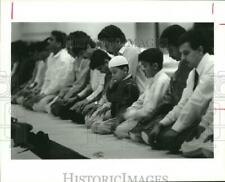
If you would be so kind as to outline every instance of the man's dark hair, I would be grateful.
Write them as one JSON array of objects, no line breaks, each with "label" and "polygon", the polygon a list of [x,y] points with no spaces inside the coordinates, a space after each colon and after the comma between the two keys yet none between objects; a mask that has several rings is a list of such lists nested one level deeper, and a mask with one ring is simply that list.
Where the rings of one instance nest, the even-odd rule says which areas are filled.
[{"label": "man's dark hair", "polygon": [[109,55],[104,51],[99,49],[98,49],[94,51],[90,58],[90,67],[92,70],[97,68],[97,67],[101,66],[105,64],[106,59],[109,60],[111,59]]},{"label": "man's dark hair", "polygon": [[159,70],[161,70],[163,66],[163,54],[159,49],[155,48],[150,48],[146,50],[145,50],[141,53],[139,54],[138,59],[140,61],[146,62],[152,65],[152,64],[157,63],[159,67]]},{"label": "man's dark hair", "polygon": [[29,44],[28,49],[27,51],[31,53],[31,54],[35,52],[36,51],[40,52],[46,50],[46,49],[49,44],[49,41],[48,43],[49,38],[46,38],[46,39],[42,41],[32,42]]},{"label": "man's dark hair", "polygon": [[182,27],[179,25],[172,25],[168,27],[167,27],[162,33],[160,37],[160,46],[164,48],[165,47],[169,45],[171,45],[177,47],[178,47],[178,40],[181,35],[187,31]]},{"label": "man's dark hair", "polygon": [[180,47],[184,43],[188,42],[189,43],[191,48],[194,50],[198,49],[201,45],[203,48],[203,53],[209,52],[208,51],[208,47],[207,43],[208,44],[205,37],[204,36],[201,32],[201,31],[194,29],[192,29],[190,30],[185,33],[180,37],[178,42]]},{"label": "man's dark hair", "polygon": [[32,54],[40,49],[40,41],[35,41],[37,42],[30,42],[28,43],[28,47],[27,52],[28,50],[29,54]]},{"label": "man's dark hair", "polygon": [[75,56],[78,56],[81,52],[86,50],[88,46],[88,45],[92,47],[93,49],[96,45],[95,43],[91,38],[91,37],[84,32],[82,31],[77,31],[70,33],[68,37],[68,40],[71,41],[72,51]]},{"label": "man's dark hair", "polygon": [[111,25],[107,26],[101,30],[101,31],[98,35],[98,39],[102,41],[106,41],[104,40],[111,42],[113,42],[117,40],[118,39],[122,42],[120,43],[124,43],[126,42],[126,38],[124,33],[122,32],[120,28],[114,25]]},{"label": "man's dark hair", "polygon": [[49,44],[49,41],[50,37],[49,37],[45,39],[39,43],[39,46],[38,51],[42,51],[46,50]]},{"label": "man's dark hair", "polygon": [[11,43],[11,55],[18,58],[18,61],[21,61],[19,60],[25,57],[28,56],[28,50],[27,52],[28,46],[28,45],[25,41],[19,40],[17,41],[15,41]]},{"label": "man's dark hair", "polygon": [[206,52],[207,52],[211,54],[215,53],[214,52],[214,23],[194,23],[193,29],[197,30],[197,31],[201,32],[201,33],[205,38],[206,44],[206,48],[205,46]]},{"label": "man's dark hair", "polygon": [[65,48],[66,44],[66,39],[67,35],[63,32],[59,31],[52,31],[51,34],[52,35],[54,36],[57,42],[61,43],[62,48]]}]

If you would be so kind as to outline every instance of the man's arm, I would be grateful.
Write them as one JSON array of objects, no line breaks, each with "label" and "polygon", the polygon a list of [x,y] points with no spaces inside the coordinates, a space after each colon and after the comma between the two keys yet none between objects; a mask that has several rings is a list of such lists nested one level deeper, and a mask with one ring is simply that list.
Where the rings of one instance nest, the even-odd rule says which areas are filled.
[{"label": "man's arm", "polygon": [[93,91],[91,95],[90,95],[85,99],[89,100],[87,101],[90,102],[96,99],[102,92],[104,88],[105,76],[105,74],[101,74],[101,75],[100,79],[99,84],[96,90],[94,90],[94,93]]},{"label": "man's arm", "polygon": [[73,84],[72,88],[69,90],[65,96],[67,98],[71,97],[71,96],[76,94],[82,90],[82,88],[83,90],[88,81],[90,76],[90,70],[89,65],[90,61],[87,59],[84,60],[83,59],[81,64],[82,64],[79,76]]},{"label": "man's arm", "polygon": [[175,122],[177,119],[181,111],[189,98],[189,95],[190,97],[192,91],[189,90],[192,89],[191,85],[192,87],[191,79],[193,79],[193,70],[189,75],[188,79],[187,80],[187,85],[182,94],[182,96],[179,102],[173,109],[173,110],[168,113],[160,122],[161,125],[167,126]]},{"label": "man's arm", "polygon": [[178,132],[180,132],[184,130],[190,126],[196,121],[199,121],[206,110],[208,105],[210,101],[213,97],[214,84],[213,83],[213,76],[209,74],[205,74],[199,81],[199,83],[195,90],[191,96],[188,101],[183,108],[177,120],[173,126],[172,129]]},{"label": "man's arm", "polygon": [[163,77],[163,78],[158,80],[156,84],[155,82],[153,86],[152,84],[152,88],[148,91],[150,92],[149,97],[151,98],[147,99],[150,101],[148,102],[146,102],[144,106],[139,110],[136,113],[136,117],[138,120],[142,120],[146,118],[151,118],[153,116],[156,109],[158,105],[162,99],[166,92],[168,88],[170,79],[167,77],[168,78]]}]

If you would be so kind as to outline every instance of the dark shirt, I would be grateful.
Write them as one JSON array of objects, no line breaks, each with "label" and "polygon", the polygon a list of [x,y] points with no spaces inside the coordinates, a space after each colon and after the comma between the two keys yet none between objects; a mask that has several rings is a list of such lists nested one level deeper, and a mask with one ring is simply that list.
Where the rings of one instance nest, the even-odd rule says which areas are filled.
[{"label": "dark shirt", "polygon": [[135,82],[131,76],[130,76],[125,79],[119,82],[114,84],[112,87],[107,89],[106,94],[108,100],[111,104],[111,113],[112,117],[115,117],[123,113],[128,107],[132,105],[132,103],[136,101],[138,99],[139,95],[139,90]]},{"label": "dark shirt", "polygon": [[189,66],[188,68],[188,63],[185,61],[180,61],[178,68],[171,78],[169,87],[164,97],[155,114],[156,115],[164,113],[168,113],[174,106],[178,104],[178,103],[181,98],[183,91],[186,86],[186,82],[189,74],[192,69]]},{"label": "dark shirt", "polygon": [[16,71],[14,75],[12,76],[11,81],[11,93],[14,94],[19,90],[21,85],[22,85],[29,81],[28,80],[32,78],[32,74],[35,66],[35,61],[31,59],[27,58],[25,58],[21,61],[20,61]]}]

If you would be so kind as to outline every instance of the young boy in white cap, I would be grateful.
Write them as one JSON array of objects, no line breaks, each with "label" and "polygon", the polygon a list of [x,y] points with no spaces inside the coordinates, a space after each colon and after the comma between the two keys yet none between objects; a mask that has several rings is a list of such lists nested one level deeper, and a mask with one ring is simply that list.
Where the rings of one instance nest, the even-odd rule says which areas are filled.
[{"label": "young boy in white cap", "polygon": [[111,119],[105,120],[104,122],[104,119],[94,122],[91,127],[93,132],[101,134],[111,134],[119,124],[120,118],[124,113],[129,106],[138,99],[139,95],[139,91],[137,86],[134,80],[130,74],[129,75],[129,71],[128,62],[126,58],[122,56],[114,56],[110,61],[108,65],[109,68],[112,75],[111,83],[106,92],[106,95],[107,99],[111,104],[110,108],[111,110]]}]

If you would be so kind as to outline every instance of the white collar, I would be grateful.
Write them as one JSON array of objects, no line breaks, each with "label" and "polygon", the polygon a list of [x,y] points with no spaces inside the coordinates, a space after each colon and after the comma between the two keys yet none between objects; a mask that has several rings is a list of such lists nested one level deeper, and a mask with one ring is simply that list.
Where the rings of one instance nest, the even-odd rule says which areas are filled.
[{"label": "white collar", "polygon": [[201,60],[196,69],[197,72],[200,76],[204,70],[205,65],[207,65],[207,62],[210,58],[210,56],[207,52],[206,55],[205,53]]},{"label": "white collar", "polygon": [[131,76],[131,74],[129,74],[122,80],[126,80],[130,78]]},{"label": "white collar", "polygon": [[124,46],[119,50],[118,55],[123,55],[125,51],[126,47]]},{"label": "white collar", "polygon": [[58,58],[63,51],[65,51],[65,49],[62,49],[59,51],[54,55],[51,57]]},{"label": "white collar", "polygon": [[154,77],[152,77],[153,81],[157,80],[160,76],[163,72],[164,73],[163,69],[162,69],[156,73]]},{"label": "white collar", "polygon": [[131,47],[131,44],[128,42],[126,42],[121,48],[118,53],[119,55],[123,55],[127,47]]}]

